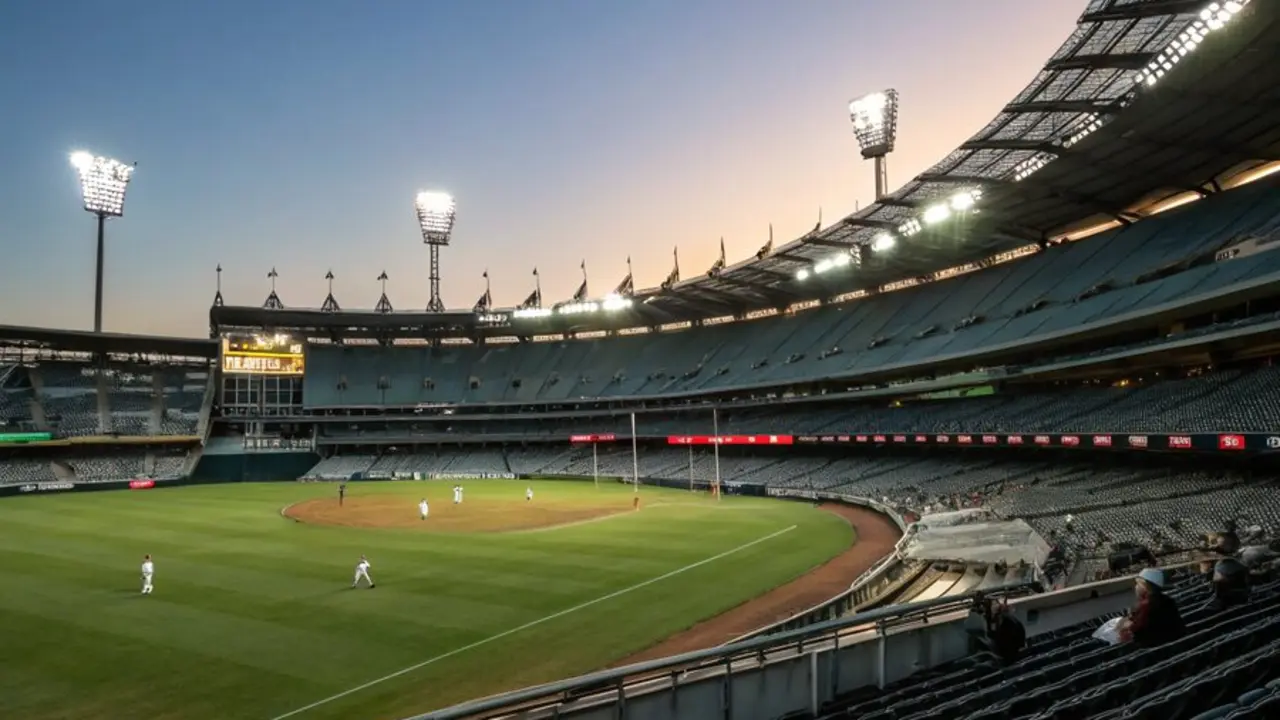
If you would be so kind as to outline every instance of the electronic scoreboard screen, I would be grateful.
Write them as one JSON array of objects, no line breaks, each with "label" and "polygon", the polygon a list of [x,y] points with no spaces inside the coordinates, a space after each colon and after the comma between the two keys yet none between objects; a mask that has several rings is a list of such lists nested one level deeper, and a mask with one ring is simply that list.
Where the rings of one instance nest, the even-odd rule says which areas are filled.
[{"label": "electronic scoreboard screen", "polygon": [[304,374],[305,365],[304,354],[304,344],[284,335],[236,335],[222,337],[221,353],[222,357],[221,364],[223,373],[238,374],[300,376]]}]

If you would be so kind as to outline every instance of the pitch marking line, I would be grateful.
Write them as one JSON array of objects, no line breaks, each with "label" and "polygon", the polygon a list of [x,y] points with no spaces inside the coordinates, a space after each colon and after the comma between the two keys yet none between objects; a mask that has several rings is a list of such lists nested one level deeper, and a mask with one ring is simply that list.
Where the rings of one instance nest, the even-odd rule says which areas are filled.
[{"label": "pitch marking line", "polygon": [[726,551],[642,582],[541,618],[436,656],[421,662],[276,717],[271,720],[284,720],[314,709],[443,660],[581,610],[676,576],[732,555],[778,537],[796,529],[798,525],[793,525]]}]

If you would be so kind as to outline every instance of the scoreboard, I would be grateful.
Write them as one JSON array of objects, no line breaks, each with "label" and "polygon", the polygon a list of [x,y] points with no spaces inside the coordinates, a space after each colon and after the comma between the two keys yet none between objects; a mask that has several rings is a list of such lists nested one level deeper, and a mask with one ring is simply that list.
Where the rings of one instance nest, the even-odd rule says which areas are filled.
[{"label": "scoreboard", "polygon": [[230,335],[222,337],[221,350],[221,366],[224,374],[267,375],[284,376],[302,376],[305,369],[304,344],[284,335]]}]

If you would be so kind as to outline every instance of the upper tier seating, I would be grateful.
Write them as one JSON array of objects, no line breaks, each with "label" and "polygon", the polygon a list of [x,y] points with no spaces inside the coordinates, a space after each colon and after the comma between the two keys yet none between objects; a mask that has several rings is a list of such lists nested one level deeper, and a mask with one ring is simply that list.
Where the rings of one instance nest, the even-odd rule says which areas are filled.
[{"label": "upper tier seating", "polygon": [[109,435],[145,436],[168,435],[195,435],[210,376],[206,369],[173,367],[108,367],[105,373],[86,363],[50,361],[35,366],[0,369],[0,426],[51,432],[58,437]]},{"label": "upper tier seating", "polygon": [[[1250,370],[1227,370],[1184,379],[1134,383],[1124,387],[1066,386],[1056,389],[1029,391],[1012,388],[991,396],[889,404],[889,400],[799,405],[786,405],[720,410],[719,429],[724,434],[780,434],[809,435],[839,433],[1134,433],[1271,432],[1280,429],[1280,367],[1262,367]],[[325,437],[375,439],[391,436],[430,439],[466,435],[481,437],[499,435],[564,439],[573,434],[602,433],[631,434],[628,415],[596,415],[576,418],[522,419],[509,418],[468,420],[466,414],[438,418],[418,417],[411,423],[393,423],[389,428],[324,426]],[[710,411],[682,414],[667,412],[637,414],[637,432],[644,437],[677,434],[711,434]]]},{"label": "upper tier seating", "polygon": [[[709,326],[687,331],[584,340],[506,345],[422,348],[310,347],[303,400],[310,406],[412,405],[435,402],[551,401],[686,392],[776,383],[911,364],[1029,340],[1258,279],[1280,271],[1277,231],[1280,226],[1280,180],[1265,180],[1117,230],[949,280],[783,317]],[[1267,238],[1264,250],[1213,263],[1213,252],[1249,238]]]}]

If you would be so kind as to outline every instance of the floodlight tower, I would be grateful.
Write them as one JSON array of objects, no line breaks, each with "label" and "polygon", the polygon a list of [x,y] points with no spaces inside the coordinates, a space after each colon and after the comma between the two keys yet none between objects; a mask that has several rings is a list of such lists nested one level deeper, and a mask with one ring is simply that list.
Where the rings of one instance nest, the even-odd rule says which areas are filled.
[{"label": "floodlight tower", "polygon": [[445,308],[440,296],[439,248],[449,245],[456,214],[456,204],[454,198],[447,193],[423,191],[416,196],[415,205],[424,243],[429,246],[430,258],[430,300],[427,308],[428,312],[442,312]]},{"label": "floodlight tower", "polygon": [[853,100],[849,104],[850,116],[863,159],[874,159],[876,200],[882,199],[887,193],[887,179],[886,156],[895,148],[898,109],[898,92],[892,88]]},{"label": "floodlight tower", "polygon": [[84,210],[97,216],[97,243],[94,321],[94,333],[102,332],[102,320],[104,269],[104,244],[105,222],[108,217],[122,217],[126,190],[136,165],[129,165],[110,158],[95,156],[82,150],[71,154],[70,160],[80,177]]}]

